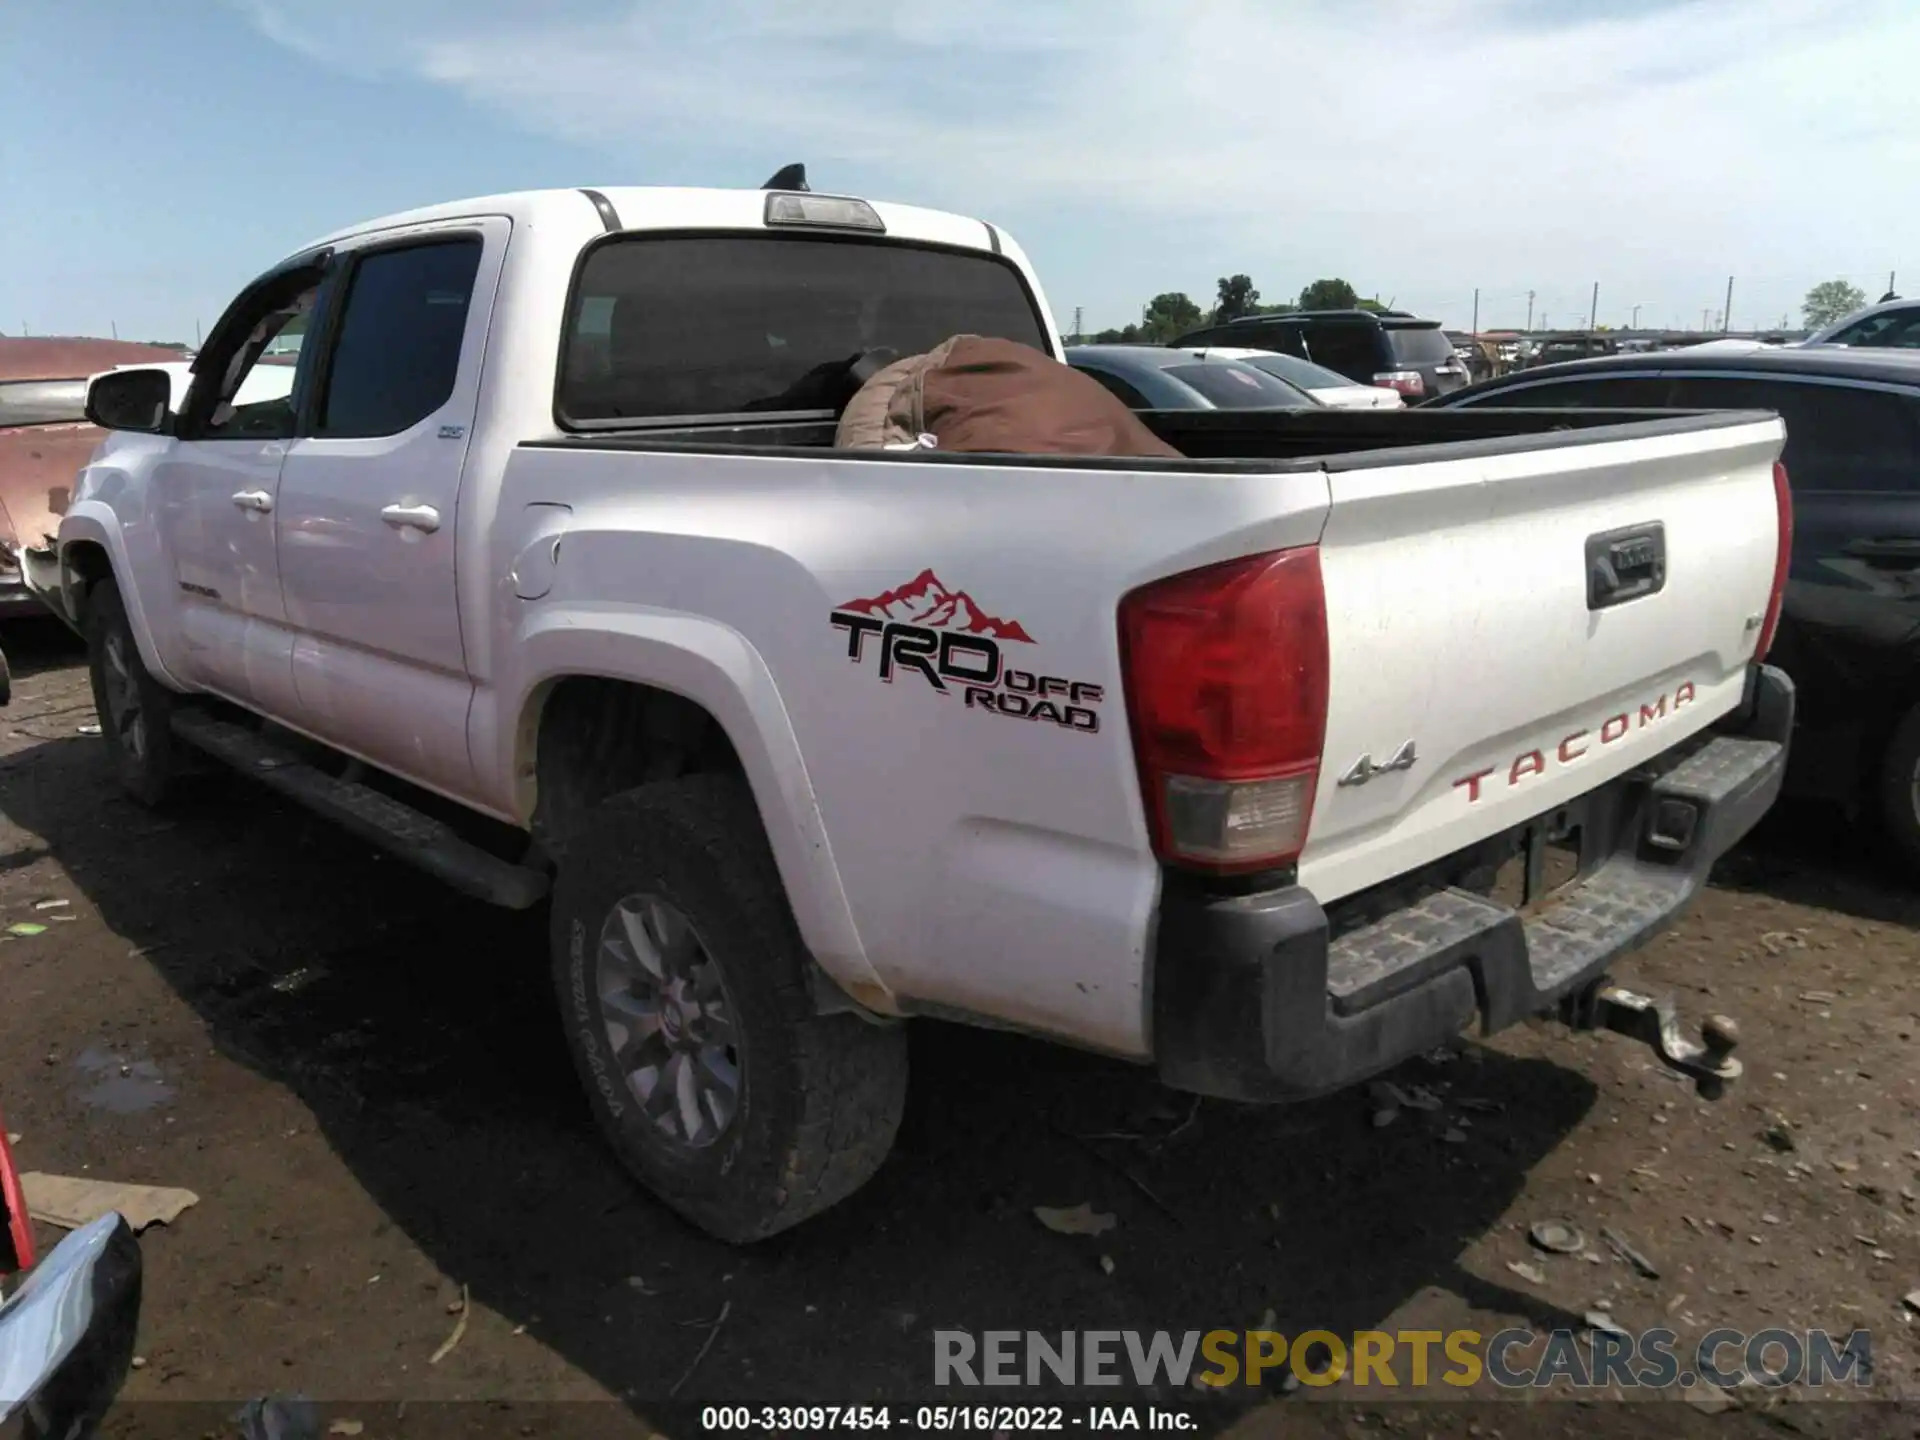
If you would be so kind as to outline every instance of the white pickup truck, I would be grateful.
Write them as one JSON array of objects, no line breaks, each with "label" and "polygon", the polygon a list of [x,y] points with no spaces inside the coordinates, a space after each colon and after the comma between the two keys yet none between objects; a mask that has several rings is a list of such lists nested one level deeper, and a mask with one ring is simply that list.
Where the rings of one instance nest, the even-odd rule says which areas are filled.
[{"label": "white pickup truck", "polygon": [[[1186,461],[834,449],[853,358],[924,352],[956,332],[1014,338],[1058,358],[1057,330],[1020,248],[983,221],[808,191],[788,174],[784,188],[565,190],[495,196],[380,218],[313,243],[246,287],[210,334],[184,391],[155,369],[96,377],[90,414],[116,433],[79,478],[54,551],[29,565],[34,588],[88,639],[106,745],[133,795],[160,802],[186,755],[214,755],[476,895],[512,907],[550,903],[557,1003],[594,1112],[624,1161],[664,1200],[713,1234],[743,1242],[789,1226],[856,1190],[889,1150],[906,1089],[905,1016],[1014,1028],[1153,1066],[1174,1088],[1278,1101],[1343,1087],[1459,1035],[1545,1013],[1640,1034],[1704,1085],[1735,1073],[1729,1033],[1682,1039],[1669,1007],[1600,985],[1609,964],[1668,924],[1777,793],[1794,702],[1789,681],[1761,663],[1777,616],[1790,521],[1775,416],[1492,411],[1145,413]],[[291,383],[246,385],[270,344],[302,335]]]}]

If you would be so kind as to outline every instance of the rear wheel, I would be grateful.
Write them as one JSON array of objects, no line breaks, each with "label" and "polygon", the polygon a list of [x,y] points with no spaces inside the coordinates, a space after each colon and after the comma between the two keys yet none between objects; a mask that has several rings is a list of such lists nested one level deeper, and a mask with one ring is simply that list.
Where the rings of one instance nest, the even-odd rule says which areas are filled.
[{"label": "rear wheel", "polygon": [[819,1016],[808,984],[807,957],[752,801],[742,781],[704,774],[648,785],[604,801],[570,834],[553,898],[554,974],[568,1040],[597,1120],[623,1162],[654,1194],[701,1228],[730,1243],[751,1242],[790,1227],[843,1199],[867,1180],[888,1154],[903,1108],[906,1080],[905,1032],[845,1014]]},{"label": "rear wheel", "polygon": [[88,644],[91,685],[101,732],[121,784],[128,794],[146,806],[163,804],[176,771],[175,743],[170,726],[174,695],[152,677],[143,663],[115,581],[108,579],[95,584],[88,597],[85,628]]}]

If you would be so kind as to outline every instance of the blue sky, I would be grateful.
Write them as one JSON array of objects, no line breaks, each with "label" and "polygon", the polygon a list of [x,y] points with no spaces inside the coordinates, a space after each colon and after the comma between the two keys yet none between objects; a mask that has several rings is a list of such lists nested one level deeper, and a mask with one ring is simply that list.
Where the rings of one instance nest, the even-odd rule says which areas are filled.
[{"label": "blue sky", "polygon": [[1909,78],[1920,43],[1920,7],[1898,0],[1825,8],[1819,0],[1425,0],[1410,6],[1310,0],[972,0],[963,8],[855,0],[4,0],[0,13],[0,330],[191,339],[245,279],[306,239],[364,217],[462,195],[534,186],[649,183],[756,184],[788,159],[807,160],[815,185],[984,215],[1021,236],[1064,324],[1083,306],[1089,328],[1125,322],[1156,291],[1182,288],[1207,304],[1218,275],[1245,270],[1271,299],[1327,274],[1454,324],[1467,323],[1478,286],[1482,326],[1537,321],[1582,323],[1597,279],[1602,322],[1697,323],[1735,275],[1734,324],[1777,323],[1813,282],[1844,274],[1875,297],[1894,268],[1920,294],[1920,91]]}]

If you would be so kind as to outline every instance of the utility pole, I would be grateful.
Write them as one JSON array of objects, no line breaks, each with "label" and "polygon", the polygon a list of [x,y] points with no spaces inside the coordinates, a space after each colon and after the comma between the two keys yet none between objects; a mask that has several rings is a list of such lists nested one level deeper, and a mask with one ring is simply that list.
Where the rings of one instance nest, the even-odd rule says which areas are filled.
[{"label": "utility pole", "polygon": [[1632,316],[1629,329],[1638,330],[1638,313],[1641,306],[1637,304],[1632,307]]},{"label": "utility pole", "polygon": [[1472,333],[1478,336],[1478,315],[1480,291],[1476,286],[1473,295],[1473,304]]},{"label": "utility pole", "polygon": [[1710,307],[1703,307],[1701,318],[1701,324],[1700,329],[1703,334],[1708,328],[1708,319],[1710,312]]},{"label": "utility pole", "polygon": [[202,340],[202,336],[201,321],[196,317],[196,350],[200,347]]},{"label": "utility pole", "polygon": [[1593,308],[1587,311],[1587,329],[1591,331],[1600,319],[1600,283],[1597,279],[1593,284]]},{"label": "utility pole", "polygon": [[1527,294],[1528,306],[1526,327],[1528,332],[1532,332],[1533,324],[1533,312],[1535,293],[1532,289]]},{"label": "utility pole", "polygon": [[110,320],[110,329],[112,337],[116,341],[119,339],[117,329],[117,321]]},{"label": "utility pole", "polygon": [[1081,343],[1083,335],[1082,324],[1083,307],[1076,306],[1074,311],[1073,340],[1075,344]]},{"label": "utility pole", "polygon": [[1722,333],[1726,333],[1730,329],[1731,321],[1731,306],[1733,291],[1734,277],[1730,276],[1728,280],[1725,307],[1722,313]]}]

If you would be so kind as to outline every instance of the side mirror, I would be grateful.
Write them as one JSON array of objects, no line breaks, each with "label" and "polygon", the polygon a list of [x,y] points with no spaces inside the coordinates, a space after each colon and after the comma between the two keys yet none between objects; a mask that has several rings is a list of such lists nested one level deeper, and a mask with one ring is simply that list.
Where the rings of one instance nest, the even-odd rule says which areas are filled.
[{"label": "side mirror", "polygon": [[109,372],[95,377],[89,385],[85,417],[93,424],[105,430],[160,434],[168,433],[171,421],[172,378],[165,369],[143,367]]}]

